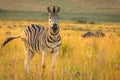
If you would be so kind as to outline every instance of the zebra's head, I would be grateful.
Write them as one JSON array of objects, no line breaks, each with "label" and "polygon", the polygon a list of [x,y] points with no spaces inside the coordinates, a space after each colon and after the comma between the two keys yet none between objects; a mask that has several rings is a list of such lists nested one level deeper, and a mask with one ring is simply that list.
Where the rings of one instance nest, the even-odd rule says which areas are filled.
[{"label": "zebra's head", "polygon": [[57,7],[57,9],[54,5],[52,10],[51,8],[50,10],[50,7],[47,7],[47,9],[49,13],[49,24],[50,28],[52,31],[52,33],[56,33],[59,32],[59,18],[58,14],[60,10],[60,7]]}]

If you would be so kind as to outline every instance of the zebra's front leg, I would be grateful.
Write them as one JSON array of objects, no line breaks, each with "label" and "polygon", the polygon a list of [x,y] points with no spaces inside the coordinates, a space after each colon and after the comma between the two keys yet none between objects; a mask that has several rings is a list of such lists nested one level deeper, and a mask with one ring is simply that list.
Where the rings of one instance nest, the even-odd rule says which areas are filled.
[{"label": "zebra's front leg", "polygon": [[47,54],[46,51],[43,51],[42,54],[42,62],[41,66],[42,66],[41,76],[43,76],[45,71],[46,63],[46,58]]},{"label": "zebra's front leg", "polygon": [[27,74],[30,74],[30,62],[34,55],[34,54],[31,50],[27,50],[26,52],[27,56],[25,62],[25,66]]},{"label": "zebra's front leg", "polygon": [[54,77],[55,73],[56,60],[59,53],[59,50],[58,49],[56,50],[52,53],[52,77]]}]

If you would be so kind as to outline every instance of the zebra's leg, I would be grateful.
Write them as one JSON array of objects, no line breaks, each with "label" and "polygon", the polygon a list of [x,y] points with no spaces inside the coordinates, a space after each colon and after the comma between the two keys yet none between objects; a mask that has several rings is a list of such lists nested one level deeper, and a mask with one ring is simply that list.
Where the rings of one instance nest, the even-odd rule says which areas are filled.
[{"label": "zebra's leg", "polygon": [[43,51],[42,54],[42,62],[41,66],[42,66],[41,76],[43,76],[45,71],[46,63],[46,58],[47,54],[46,51]]},{"label": "zebra's leg", "polygon": [[53,52],[52,57],[52,77],[54,77],[55,71],[56,60],[59,53],[59,50],[57,50]]},{"label": "zebra's leg", "polygon": [[27,74],[30,74],[30,62],[34,55],[34,54],[31,50],[27,49],[26,52],[26,56],[27,54],[25,62],[25,66]]}]

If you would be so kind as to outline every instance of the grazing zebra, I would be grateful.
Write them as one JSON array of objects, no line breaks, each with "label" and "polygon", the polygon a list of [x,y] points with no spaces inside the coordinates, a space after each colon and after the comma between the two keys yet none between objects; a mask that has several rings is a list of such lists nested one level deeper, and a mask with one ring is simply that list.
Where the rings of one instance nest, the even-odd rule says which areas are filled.
[{"label": "grazing zebra", "polygon": [[20,35],[12,37],[7,38],[3,43],[2,47],[3,47],[10,41],[17,38],[21,38],[25,45],[25,49],[27,56],[25,61],[26,71],[29,75],[30,71],[30,61],[33,57],[35,52],[39,53],[42,52],[42,74],[44,74],[44,72],[46,64],[45,59],[46,61],[46,56],[48,53],[52,53],[52,74],[54,74],[54,71],[56,59],[59,53],[59,49],[61,44],[62,44],[61,38],[59,32],[59,19],[58,14],[60,10],[60,7],[57,7],[56,9],[55,5],[52,10],[50,7],[47,7],[47,9],[49,13],[49,28],[47,27],[40,26],[33,24],[27,27],[26,28]]}]

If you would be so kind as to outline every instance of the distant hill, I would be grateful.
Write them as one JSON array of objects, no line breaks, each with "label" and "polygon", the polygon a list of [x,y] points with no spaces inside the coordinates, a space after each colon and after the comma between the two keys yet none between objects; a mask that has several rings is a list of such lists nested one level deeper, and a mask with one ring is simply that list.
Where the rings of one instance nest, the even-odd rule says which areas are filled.
[{"label": "distant hill", "polygon": [[0,19],[13,19],[20,20],[18,19],[33,20],[46,20],[47,16],[46,17],[47,13],[46,8],[47,6],[51,6],[56,5],[54,6],[59,6],[61,7],[61,11],[60,15],[62,20],[66,20],[79,21],[79,19],[84,18],[90,21],[91,20],[95,21],[110,22],[119,22],[120,20],[120,0],[0,0]]}]

